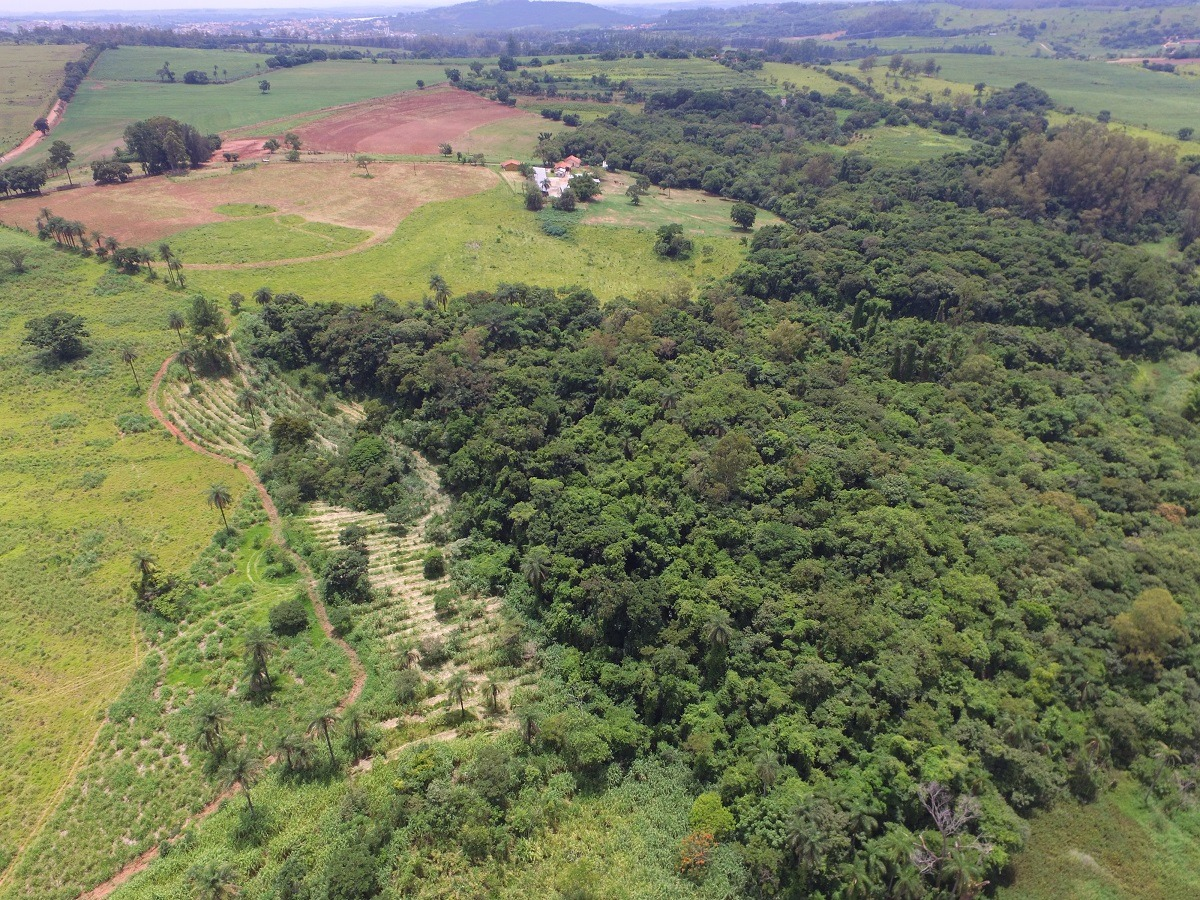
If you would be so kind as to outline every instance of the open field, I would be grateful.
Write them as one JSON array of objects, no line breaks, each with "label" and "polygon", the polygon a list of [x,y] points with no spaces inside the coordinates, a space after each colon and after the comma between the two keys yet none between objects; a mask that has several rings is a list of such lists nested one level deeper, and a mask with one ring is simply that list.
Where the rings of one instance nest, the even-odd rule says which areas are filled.
[{"label": "open field", "polygon": [[[156,72],[167,62],[177,81],[182,82],[186,72],[190,70],[203,71],[211,78],[215,66],[220,80],[233,80],[268,71],[266,64],[269,54],[257,54],[240,51],[192,49],[173,47],[123,47],[103,53],[89,75],[99,81],[124,81],[161,82]],[[273,71],[263,77],[271,77]]]},{"label": "open field", "polygon": [[67,62],[78,59],[84,49],[82,45],[34,45],[0,44],[0,155],[19,144],[33,130],[33,122],[49,110],[63,78],[63,67]]},{"label": "open field", "polygon": [[440,143],[461,144],[467,132],[478,127],[509,119],[523,119],[522,132],[533,131],[535,140],[540,121],[529,114],[498,103],[486,100],[473,93],[449,88],[413,92],[374,102],[352,106],[298,129],[306,147],[319,150],[352,153],[412,154],[436,154]]},{"label": "open field", "polygon": [[[939,80],[959,84],[969,91],[976,82],[985,82],[989,88],[1006,88],[1023,81],[1044,89],[1061,108],[1072,107],[1093,117],[1103,110],[1110,111],[1114,120],[1170,134],[1185,126],[1200,129],[1200,105],[1196,101],[1200,80],[1190,75],[1176,75],[1148,71],[1139,67],[1112,65],[1105,62],[954,54],[933,56],[941,67]],[[943,85],[933,79],[930,87],[921,86],[926,79],[916,79],[919,93],[939,90]],[[839,64],[841,68],[859,75],[856,64]],[[929,57],[917,54],[911,58],[919,64]],[[881,80],[886,70],[880,67],[875,80]]]},{"label": "open field", "polygon": [[1128,777],[1122,777],[1116,789],[1101,795],[1095,803],[1086,806],[1068,800],[1033,819],[1028,849],[1014,860],[1016,884],[998,892],[1001,900],[1056,900],[1067,897],[1080,900],[1172,900],[1200,895],[1200,818],[1194,810],[1166,816],[1154,804],[1149,808],[1144,801],[1144,789]]},{"label": "open field", "polygon": [[279,291],[294,291],[311,300],[363,302],[379,291],[400,300],[418,298],[428,291],[429,277],[436,272],[446,279],[454,293],[495,288],[499,282],[523,282],[554,287],[579,285],[590,289],[602,300],[670,286],[682,278],[698,282],[728,274],[745,254],[736,233],[701,240],[692,259],[678,262],[661,259],[653,252],[654,230],[646,228],[587,224],[586,213],[577,213],[570,238],[556,238],[543,233],[536,215],[523,210],[519,196],[505,183],[489,191],[453,201],[423,205],[406,218],[389,240],[341,258],[287,265],[286,269],[189,270],[189,285],[220,297],[237,290],[247,295],[264,283]]},{"label": "open field", "polygon": [[[295,164],[279,161],[234,173],[227,167],[174,180],[163,177],[142,179],[123,185],[86,187],[56,195],[0,202],[0,221],[30,229],[42,206],[134,245],[155,241],[198,226],[244,219],[244,205],[271,206],[271,212],[368,232],[384,238],[408,215],[423,203],[462,197],[495,185],[496,175],[487,169],[453,164],[410,166],[383,163],[372,166],[369,180],[354,165],[336,162]],[[185,246],[197,252],[183,255],[185,262],[233,262],[223,257],[231,240],[258,238],[259,246],[244,248],[245,259],[269,260],[325,253],[320,240],[309,239],[302,248],[287,230],[300,225],[294,221],[271,217],[276,226],[268,236],[259,230],[267,220],[255,219],[253,224],[230,222],[225,237],[211,229],[196,235],[182,234],[181,254]],[[227,213],[220,209],[234,203],[243,205]],[[341,235],[342,243],[359,243],[349,235]]]},{"label": "open field", "polygon": [[[628,173],[610,173],[603,177],[603,193],[597,200],[581,205],[583,222],[588,225],[604,225],[653,230],[665,224],[677,222],[684,226],[685,232],[693,238],[718,238],[741,237],[749,233],[734,226],[730,218],[732,203],[698,190],[673,189],[669,196],[657,187],[642,197],[639,206],[632,206],[624,191],[635,181]],[[754,227],[781,222],[774,214],[760,209]]]},{"label": "open field", "polygon": [[[66,777],[95,734],[107,705],[123,690],[137,665],[140,639],[130,597],[131,553],[142,548],[154,553],[164,571],[178,571],[189,565],[220,523],[203,499],[210,483],[227,480],[237,496],[242,489],[221,465],[196,458],[154,425],[120,351],[129,346],[139,355],[135,363],[143,387],[176,340],[165,326],[168,311],[182,307],[182,300],[157,286],[116,274],[92,261],[57,253],[25,236],[2,231],[0,245],[28,247],[30,271],[22,275],[0,273],[0,423],[0,597],[0,629],[6,649],[0,661],[0,706],[6,720],[0,741],[0,869],[52,804]],[[63,368],[43,368],[22,341],[26,319],[64,306],[86,318],[91,355]]]},{"label": "open field", "polygon": [[[596,58],[569,59],[564,63],[556,63],[548,69],[557,78],[568,76],[578,80],[558,85],[561,93],[580,91],[591,93],[610,89],[617,92],[623,83],[630,89],[646,93],[683,88],[695,90],[743,87],[755,87],[757,79],[749,74],[740,73],[705,58],[671,59],[665,60],[648,56],[643,59],[626,58],[609,61]],[[541,105],[553,107],[555,98],[546,98]],[[595,83],[590,80],[594,77],[607,80]]]},{"label": "open field", "polygon": [[223,132],[243,126],[310,113],[326,108],[415,89],[418,78],[432,85],[445,80],[443,67],[431,63],[373,64],[363,61],[329,61],[273,71],[265,76],[273,85],[270,94],[261,94],[254,79],[204,86],[104,80],[90,77],[82,84],[54,136],[71,144],[81,162],[111,153],[112,147],[121,144],[124,127],[137,120],[162,114],[190,123],[205,133]]}]

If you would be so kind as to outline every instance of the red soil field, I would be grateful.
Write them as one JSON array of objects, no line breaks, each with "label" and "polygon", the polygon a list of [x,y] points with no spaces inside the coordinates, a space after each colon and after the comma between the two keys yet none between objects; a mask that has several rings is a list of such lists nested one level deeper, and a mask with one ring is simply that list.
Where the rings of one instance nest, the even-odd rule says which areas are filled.
[{"label": "red soil field", "polygon": [[486,100],[472,93],[452,88],[433,88],[355,104],[318,121],[295,129],[302,139],[305,149],[355,153],[404,154],[436,154],[440,143],[454,143],[472,129],[503,119],[531,115],[525,112]]}]

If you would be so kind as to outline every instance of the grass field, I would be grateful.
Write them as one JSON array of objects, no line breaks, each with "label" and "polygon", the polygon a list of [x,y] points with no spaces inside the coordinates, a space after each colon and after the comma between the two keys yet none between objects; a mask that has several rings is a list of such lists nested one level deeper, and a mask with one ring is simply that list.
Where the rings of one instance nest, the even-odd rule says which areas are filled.
[{"label": "grass field", "polygon": [[[1106,62],[1006,56],[978,56],[962,54],[944,54],[933,56],[942,68],[938,79],[916,80],[918,92],[939,91],[947,81],[963,86],[969,91],[976,82],[984,82],[991,88],[1006,88],[1020,82],[1027,82],[1046,90],[1058,106],[1094,116],[1102,110],[1110,111],[1114,120],[1172,135],[1181,127],[1189,126],[1200,130],[1200,105],[1197,101],[1200,79],[1190,75],[1174,75],[1143,70],[1140,66],[1113,65]],[[856,65],[842,64],[844,70],[859,74]],[[876,81],[881,81],[886,71],[882,66],[876,73]],[[920,64],[928,57],[918,55],[911,58]]]},{"label": "grass field", "polygon": [[[616,90],[623,81],[633,90],[648,93],[679,88],[702,89],[718,89],[738,87],[755,87],[757,80],[752,75],[740,73],[705,58],[694,57],[680,60],[663,60],[647,56],[641,60],[630,58],[609,61],[592,58],[580,60],[573,59],[552,65],[550,72],[556,77],[569,76],[578,80],[560,86],[560,91],[566,93],[585,90],[590,93],[607,89]],[[592,77],[607,76],[607,86],[590,82]],[[553,97],[541,105],[551,106]]]},{"label": "grass field", "polygon": [[660,259],[653,251],[653,229],[631,225],[587,225],[587,213],[579,213],[570,238],[554,238],[542,232],[536,215],[523,211],[519,196],[504,183],[487,192],[457,200],[430,204],[416,209],[386,242],[338,259],[290,265],[283,269],[249,269],[189,272],[189,285],[220,297],[237,290],[247,295],[264,283],[279,291],[294,291],[311,300],[365,302],[378,291],[400,300],[417,299],[427,292],[431,274],[441,273],[455,293],[494,288],[499,282],[522,282],[554,287],[579,285],[590,289],[602,300],[666,287],[683,278],[697,283],[729,273],[745,254],[738,235],[704,238],[691,260],[676,262]]},{"label": "grass field", "polygon": [[[582,206],[582,221],[589,225],[606,225],[655,231],[661,225],[677,222],[684,226],[686,233],[693,238],[725,238],[746,236],[747,232],[735,227],[729,217],[732,203],[698,190],[672,190],[669,197],[662,190],[655,188],[642,197],[639,206],[632,206],[624,191],[634,182],[630,174],[615,173],[604,176],[604,193],[596,200]],[[781,222],[774,214],[760,209],[754,227]]]},{"label": "grass field", "polygon": [[[202,86],[88,78],[78,90],[54,136],[71,144],[81,161],[111,153],[112,147],[121,144],[124,126],[156,114],[170,116],[189,123],[205,133],[221,132],[270,120],[293,118],[319,109],[415,89],[419,79],[431,84],[446,80],[442,66],[431,63],[374,64],[363,61],[329,61],[273,71],[265,76],[273,85],[270,94],[261,95],[255,79]],[[125,49],[103,53],[97,67],[107,66],[121,72],[136,71],[144,63],[141,49],[128,64],[123,55],[133,51]],[[169,52],[160,60],[176,63]],[[35,160],[44,149],[29,154]]]},{"label": "grass field", "polygon": [[240,217],[235,221],[202,226],[171,236],[171,248],[184,259],[197,264],[234,264],[313,256],[350,249],[370,237],[370,232],[327,223],[309,221],[297,215]]},{"label": "grass field", "polygon": [[[266,61],[270,55],[249,53],[241,51],[205,50],[170,47],[122,47],[116,50],[109,50],[102,54],[90,74],[92,78],[101,81],[126,81],[161,82],[157,72],[167,61],[178,82],[182,82],[186,72],[190,70],[204,71],[211,79],[215,65],[220,80],[232,80],[267,71]],[[263,76],[270,78],[273,72]]]},{"label": "grass field", "polygon": [[[166,572],[187,568],[219,523],[203,499],[210,483],[226,480],[237,494],[243,487],[222,465],[195,457],[152,423],[120,351],[129,346],[139,355],[135,363],[143,389],[176,340],[165,326],[168,311],[183,307],[182,299],[155,285],[117,275],[94,262],[60,254],[26,236],[0,230],[0,245],[28,247],[31,270],[24,275],[0,274],[0,499],[0,630],[6,651],[0,656],[0,707],[6,722],[0,733],[0,869],[32,830],[95,733],[105,709],[127,684],[137,663],[138,633],[129,590],[133,550],[150,549]],[[22,343],[25,320],[60,306],[86,318],[91,355],[63,368],[45,368]]]},{"label": "grass field", "polygon": [[30,134],[35,120],[49,111],[63,78],[63,68],[66,63],[79,58],[84,48],[80,45],[44,45],[0,43],[0,154],[14,147]]},{"label": "grass field", "polygon": [[1001,900],[1172,900],[1200,896],[1200,816],[1194,810],[1169,817],[1144,803],[1144,789],[1131,779],[1121,778],[1117,788],[1087,806],[1067,801],[1033,820],[1027,851],[1015,858],[1016,884],[997,893]]}]

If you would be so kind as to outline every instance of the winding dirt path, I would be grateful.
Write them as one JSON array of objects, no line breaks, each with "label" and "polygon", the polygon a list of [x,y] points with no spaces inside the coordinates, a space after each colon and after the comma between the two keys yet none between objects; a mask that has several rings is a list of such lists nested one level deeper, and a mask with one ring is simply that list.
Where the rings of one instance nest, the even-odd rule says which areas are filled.
[{"label": "winding dirt path", "polygon": [[[335,708],[339,714],[356,701],[362,693],[366,678],[366,672],[355,650],[334,632],[316,586],[316,580],[309,566],[286,542],[279,514],[269,494],[254,470],[247,464],[205,448],[183,432],[164,414],[158,402],[158,393],[170,364],[176,358],[173,353],[163,363],[149,386],[147,401],[151,413],[170,433],[191,450],[228,465],[234,465],[248,480],[258,493],[269,520],[273,537],[291,557],[304,578],[306,588],[321,626],[328,638],[346,652],[353,674],[352,687]],[[159,846],[153,846],[128,863],[110,879],[80,896],[78,900],[103,900],[135,875],[145,870],[159,854]],[[199,811],[185,821],[185,827],[205,819],[217,810],[223,801],[233,794],[236,786],[221,792]]]},{"label": "winding dirt path", "polygon": [[[44,133],[36,129],[16,147],[0,157],[0,164],[7,164],[38,144],[49,132]],[[66,102],[60,99],[55,102],[46,117],[49,129],[53,129],[66,111]]]}]

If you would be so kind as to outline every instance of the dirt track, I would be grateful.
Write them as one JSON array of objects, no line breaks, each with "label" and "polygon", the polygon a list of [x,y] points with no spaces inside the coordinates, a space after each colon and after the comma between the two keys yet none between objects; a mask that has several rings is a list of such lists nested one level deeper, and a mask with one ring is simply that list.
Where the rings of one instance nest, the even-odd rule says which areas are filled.
[{"label": "dirt track", "polygon": [[[15,148],[4,155],[0,155],[0,166],[10,163],[19,156],[35,146],[46,136],[40,130],[35,130]],[[51,130],[62,117],[66,108],[66,102],[60,99],[56,101],[46,118]]]}]

